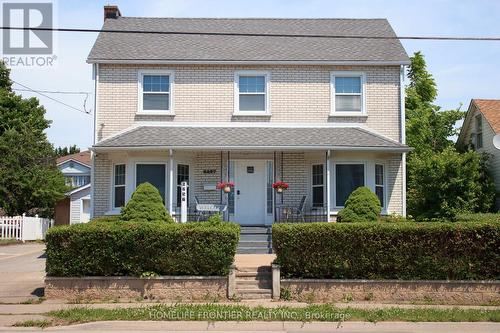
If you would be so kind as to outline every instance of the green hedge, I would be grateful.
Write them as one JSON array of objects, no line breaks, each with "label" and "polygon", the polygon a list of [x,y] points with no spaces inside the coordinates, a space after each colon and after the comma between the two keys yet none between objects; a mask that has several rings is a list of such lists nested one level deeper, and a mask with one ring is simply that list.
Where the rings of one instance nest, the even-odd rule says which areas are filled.
[{"label": "green hedge", "polygon": [[239,226],[233,223],[223,223],[219,225],[213,225],[197,223],[183,224],[171,224],[156,222],[112,222],[108,221],[51,228],[46,234],[47,254],[46,270],[48,276],[138,276],[146,272],[153,272],[160,275],[227,275],[233,261],[239,239]]},{"label": "green hedge", "polygon": [[273,248],[277,256],[276,263],[281,265],[282,274],[286,277],[305,278],[367,279],[438,280],[442,279],[461,280],[479,280],[500,279],[500,223],[494,222],[460,223],[438,223],[434,222],[418,223],[371,223],[346,224],[334,223],[277,224],[273,226]]}]

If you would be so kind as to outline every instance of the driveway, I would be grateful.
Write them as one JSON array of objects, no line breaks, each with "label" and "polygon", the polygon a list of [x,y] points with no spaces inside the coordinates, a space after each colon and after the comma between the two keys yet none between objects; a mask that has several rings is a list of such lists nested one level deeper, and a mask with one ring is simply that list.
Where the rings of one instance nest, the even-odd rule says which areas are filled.
[{"label": "driveway", "polygon": [[45,244],[33,243],[31,244],[25,244],[4,246],[0,246],[0,303],[20,303],[43,295],[44,280],[45,274],[45,256],[44,258]]}]

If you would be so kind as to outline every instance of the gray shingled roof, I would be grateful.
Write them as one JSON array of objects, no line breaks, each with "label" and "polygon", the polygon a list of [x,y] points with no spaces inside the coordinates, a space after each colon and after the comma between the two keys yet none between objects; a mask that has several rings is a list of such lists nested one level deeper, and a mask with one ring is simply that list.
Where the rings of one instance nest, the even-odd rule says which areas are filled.
[{"label": "gray shingled roof", "polygon": [[342,149],[409,150],[408,147],[397,142],[357,127],[231,127],[200,127],[178,126],[140,126],[118,135],[104,140],[96,144],[94,148],[186,148],[239,148],[243,149],[260,148],[275,148]]},{"label": "gray shingled roof", "polygon": [[[409,58],[398,39],[377,39],[288,37],[208,35],[181,35],[118,33],[100,33],[88,57],[88,62],[111,61],[202,61],[226,61],[271,62],[275,61],[296,62],[408,62]],[[107,19],[102,28],[106,30],[120,30],[196,32],[268,34],[336,35],[361,36],[396,36],[387,19],[240,19],[152,18],[120,17],[116,19]]]}]

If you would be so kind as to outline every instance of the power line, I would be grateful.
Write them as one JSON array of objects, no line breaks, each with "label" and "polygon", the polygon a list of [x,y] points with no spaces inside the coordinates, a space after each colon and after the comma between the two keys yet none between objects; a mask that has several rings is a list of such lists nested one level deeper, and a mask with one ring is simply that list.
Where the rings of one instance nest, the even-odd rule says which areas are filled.
[{"label": "power line", "polygon": [[213,36],[232,36],[255,37],[281,37],[294,38],[298,37],[303,38],[318,38],[341,39],[365,39],[420,40],[464,41],[500,41],[500,36],[493,36],[489,37],[485,36],[402,36],[378,36],[356,35],[335,35],[313,34],[280,34],[244,33],[222,32],[200,32],[178,31],[161,31],[153,30],[149,31],[143,30],[123,30],[101,29],[88,29],[66,28],[20,27],[1,26],[0,30],[20,30],[43,31],[66,32],[93,33],[116,33],[139,34],[177,35],[190,35]]},{"label": "power line", "polygon": [[90,115],[90,112],[80,109],[66,103],[47,95],[42,92],[31,88],[27,86],[13,80],[12,81],[12,82],[22,87],[27,89],[29,91],[33,92],[49,99],[53,101],[63,105],[77,111]]},{"label": "power line", "polygon": [[[82,94],[87,95],[92,94],[89,92],[71,91],[57,91],[41,90],[37,90],[37,92],[53,94]],[[26,89],[13,88],[12,90],[19,91],[25,91],[25,92],[29,91],[33,91],[34,90]]]}]

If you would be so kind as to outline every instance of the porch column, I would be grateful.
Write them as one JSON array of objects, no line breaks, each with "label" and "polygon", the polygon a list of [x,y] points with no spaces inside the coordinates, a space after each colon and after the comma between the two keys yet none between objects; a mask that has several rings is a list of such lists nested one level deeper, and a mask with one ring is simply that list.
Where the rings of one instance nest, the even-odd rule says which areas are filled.
[{"label": "porch column", "polygon": [[327,222],[331,221],[330,220],[330,205],[331,207],[330,198],[330,186],[331,180],[330,176],[331,172],[330,171],[330,167],[331,151],[327,149],[326,158],[326,175],[327,179],[326,183],[326,187],[327,207]]},{"label": "porch column", "polygon": [[168,205],[168,209],[170,214],[173,215],[173,188],[174,178],[173,180],[174,174],[174,166],[173,151],[171,148],[169,151],[169,181],[168,186],[169,184],[168,190],[169,196]]}]

